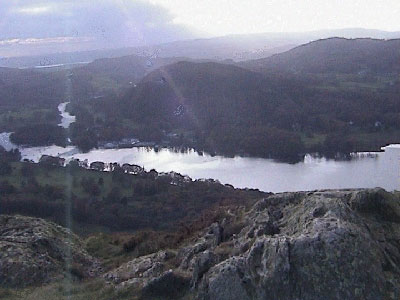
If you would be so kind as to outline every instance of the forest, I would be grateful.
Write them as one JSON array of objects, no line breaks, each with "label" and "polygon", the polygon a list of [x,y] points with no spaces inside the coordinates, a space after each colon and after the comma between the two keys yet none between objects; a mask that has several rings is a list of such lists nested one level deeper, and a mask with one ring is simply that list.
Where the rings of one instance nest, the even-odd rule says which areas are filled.
[{"label": "forest", "polygon": [[[164,146],[193,148],[210,153],[230,156],[243,155],[272,158],[290,162],[301,161],[305,153],[315,153],[330,157],[346,157],[349,153],[357,151],[376,151],[386,144],[400,142],[400,88],[398,64],[397,40],[390,41],[366,39],[329,39],[313,42],[265,59],[238,63],[203,62],[177,59],[141,58],[135,55],[99,60],[84,66],[63,70],[45,71],[1,69],[0,76],[0,131],[14,132],[11,138],[14,143],[34,146],[55,144],[65,146],[67,137],[84,152],[98,146],[100,142],[120,140],[124,138],[134,138]],[[60,119],[56,106],[63,101],[71,101],[68,109],[77,119],[68,132],[56,126]],[[382,63],[377,62],[376,57],[381,57]]]},{"label": "forest", "polygon": [[91,137],[98,137],[97,140],[109,140],[113,138],[135,137],[145,140],[160,143],[167,138],[168,133],[173,133],[179,137],[171,141],[175,145],[193,147],[199,150],[226,155],[238,154],[262,157],[270,157],[287,161],[299,161],[305,153],[314,152],[331,157],[357,151],[377,151],[383,145],[398,142],[400,137],[399,82],[395,75],[374,75],[366,78],[351,74],[318,74],[258,73],[233,66],[214,63],[198,63],[180,62],[152,72],[133,88],[121,96],[107,98],[89,102],[82,101],[74,103],[72,112],[77,115],[77,122],[74,126],[77,133],[86,132],[89,137],[80,139],[87,141]]}]

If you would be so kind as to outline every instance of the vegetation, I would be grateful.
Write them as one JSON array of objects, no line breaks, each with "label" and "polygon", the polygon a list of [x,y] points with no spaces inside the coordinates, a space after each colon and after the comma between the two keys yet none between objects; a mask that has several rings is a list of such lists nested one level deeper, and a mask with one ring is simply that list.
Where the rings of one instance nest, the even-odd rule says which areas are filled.
[{"label": "vegetation", "polygon": [[[98,141],[121,139],[125,137],[135,137],[142,140],[160,143],[167,140],[169,145],[193,147],[199,150],[227,155],[246,154],[251,156],[268,157],[294,162],[302,159],[302,155],[307,152],[316,152],[328,156],[334,156],[338,153],[346,154],[350,152],[379,150],[385,144],[399,142],[400,128],[400,121],[399,97],[400,83],[394,75],[375,75],[364,78],[356,74],[322,74],[257,73],[232,66],[213,63],[194,63],[182,62],[164,67],[148,75],[137,86],[121,97],[110,97],[90,102],[75,102],[72,109],[77,116],[75,142],[83,141],[92,143],[87,147],[94,147]],[[170,139],[170,133],[174,134],[174,138]]]},{"label": "vegetation", "polygon": [[55,144],[61,146],[66,146],[66,139],[65,130],[57,125],[47,124],[32,124],[18,127],[10,136],[10,140],[15,144],[20,145],[40,146],[47,145],[51,145]]},{"label": "vegetation", "polygon": [[61,282],[41,287],[28,288],[19,290],[13,289],[4,289],[0,288],[0,299],[17,300],[22,299],[26,300],[31,299],[31,300],[38,299],[59,300],[61,299],[88,300],[95,300],[122,299],[120,300],[128,299],[132,299],[132,293],[126,289],[118,291],[111,287],[106,285],[105,281],[99,279],[86,282],[68,282],[70,281]]},{"label": "vegetation", "polygon": [[15,132],[11,135],[11,139],[15,144],[20,144],[36,146],[52,144],[65,145],[65,135],[62,129],[56,126],[60,121],[59,112],[57,108],[58,104],[64,101],[66,97],[66,91],[65,76],[63,72],[55,73],[46,73],[30,70],[23,70],[0,68],[0,132]]},{"label": "vegetation", "polygon": [[[65,144],[65,132],[56,127],[59,118],[56,106],[69,96],[74,103],[68,108],[78,121],[71,126],[70,135],[72,142],[85,152],[97,146],[98,142],[133,138],[165,145],[182,147],[193,147],[199,150],[231,156],[237,154],[273,158],[294,162],[301,160],[305,152],[316,152],[328,156],[358,151],[378,150],[386,144],[399,142],[400,125],[398,50],[398,40],[384,41],[365,39],[352,40],[340,39],[328,39],[314,42],[266,59],[240,63],[239,66],[210,63],[179,62],[175,59],[148,58],[131,56],[96,61],[83,67],[53,72],[39,72],[28,70],[0,69],[0,130],[16,133],[11,137],[15,143],[34,145]],[[66,88],[70,82],[72,88],[69,95]],[[23,82],[24,89],[19,88]]]},{"label": "vegetation", "polygon": [[102,230],[109,231],[129,231],[141,229],[157,229],[170,230],[177,227],[182,222],[198,217],[204,211],[220,205],[238,204],[245,205],[250,204],[263,195],[261,192],[237,190],[212,181],[177,181],[166,175],[160,176],[154,171],[136,175],[126,174],[119,168],[112,172],[100,172],[81,168],[72,164],[66,168],[54,166],[42,163],[37,164],[14,162],[2,162],[0,166],[0,206],[3,214],[19,214],[47,218],[60,224],[65,225],[67,215],[71,215],[76,230],[85,229],[85,233]]},{"label": "vegetation", "polygon": [[[11,140],[18,144],[37,145],[66,144],[66,131],[58,126],[57,105],[69,95],[65,85],[69,77],[73,90],[73,104],[67,108],[78,118],[70,129],[71,141],[85,152],[97,146],[98,142],[133,137],[172,146],[184,146],[227,155],[242,154],[296,161],[306,152],[316,152],[330,156],[357,151],[377,150],[385,144],[400,142],[400,89],[397,50],[397,41],[382,42],[370,40],[352,41],[331,39],[310,44],[264,61],[244,63],[239,66],[210,63],[181,62],[166,66],[167,60],[159,60],[149,68],[144,58],[130,57],[98,61],[82,68],[51,73],[45,73],[23,70],[0,70],[0,131],[12,131]],[[190,181],[179,175],[159,174],[154,170],[136,175],[127,174],[118,166],[111,172],[102,172],[81,168],[75,160],[63,168],[43,162],[38,165],[22,161],[19,151],[7,152],[0,148],[0,206],[2,214],[20,214],[44,218],[66,226],[84,237],[87,251],[101,261],[105,270],[110,270],[134,258],[165,249],[178,249],[212,223],[232,218],[232,210],[243,211],[268,194],[253,190],[241,190],[210,180]],[[0,298],[10,299],[139,299],[136,290],[110,288],[102,279],[83,281],[78,269],[70,268],[73,280],[19,290],[0,289]],[[244,228],[243,220],[239,218],[234,222],[226,222],[216,253],[226,258],[233,252],[232,238]],[[366,49],[364,57],[357,56],[361,48]],[[268,211],[268,218],[282,218]],[[342,49],[347,49],[348,55],[341,53]],[[378,63],[375,57],[384,57]]]},{"label": "vegetation", "polygon": [[399,39],[388,40],[368,39],[370,38],[358,39],[331,38],[320,40],[296,47],[295,49],[266,58],[248,61],[239,64],[244,67],[263,72],[280,71],[299,73],[328,74],[357,74],[363,77],[368,77],[375,74],[394,74],[400,72],[400,67],[398,63],[400,56],[398,50],[400,43]]}]

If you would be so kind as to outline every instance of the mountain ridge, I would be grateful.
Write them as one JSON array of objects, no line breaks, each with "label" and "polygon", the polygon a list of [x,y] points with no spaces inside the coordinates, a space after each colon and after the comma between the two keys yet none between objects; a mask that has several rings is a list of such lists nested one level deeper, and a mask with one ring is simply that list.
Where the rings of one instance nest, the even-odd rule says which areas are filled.
[{"label": "mountain ridge", "polygon": [[326,72],[355,73],[364,71],[376,73],[400,72],[400,66],[399,68],[400,54],[399,50],[400,44],[400,39],[391,39],[387,40],[366,38],[350,39],[335,37],[314,41],[301,45],[283,53],[277,54],[267,58],[243,62],[239,65],[253,70],[262,72],[275,71],[286,71],[296,73],[300,72],[307,73],[328,73]]}]

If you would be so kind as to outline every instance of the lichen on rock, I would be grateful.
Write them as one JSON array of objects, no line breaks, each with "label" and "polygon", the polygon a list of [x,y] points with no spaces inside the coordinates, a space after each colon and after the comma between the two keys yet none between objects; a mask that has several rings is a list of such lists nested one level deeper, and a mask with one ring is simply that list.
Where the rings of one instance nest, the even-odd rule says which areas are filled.
[{"label": "lichen on rock", "polygon": [[0,215],[0,286],[5,287],[23,287],[33,285],[38,285],[54,281],[63,278],[64,274],[69,273],[80,278],[97,276],[100,264],[85,251],[81,240],[67,229],[50,222],[47,222],[41,219],[28,217]]}]

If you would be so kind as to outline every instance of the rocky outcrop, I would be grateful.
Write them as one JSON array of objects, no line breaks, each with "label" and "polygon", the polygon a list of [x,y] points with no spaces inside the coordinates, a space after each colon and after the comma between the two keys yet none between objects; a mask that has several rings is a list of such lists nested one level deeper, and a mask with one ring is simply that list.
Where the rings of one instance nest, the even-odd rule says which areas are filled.
[{"label": "rocky outcrop", "polygon": [[171,265],[171,259],[175,259],[175,253],[171,251],[159,251],[159,252],[141,257],[135,259],[129,262],[124,264],[116,269],[105,274],[103,276],[106,281],[113,284],[118,288],[128,287],[132,290],[141,291],[141,294],[147,298],[162,297],[162,299],[176,299],[185,294],[185,292],[189,286],[190,282],[190,278],[183,273],[176,270],[170,269]]},{"label": "rocky outcrop", "polygon": [[400,299],[400,202],[398,197],[377,188],[376,190],[342,191],[326,191],[307,193],[291,193],[274,195],[258,203],[246,217],[247,224],[235,240],[239,249],[249,249],[214,266],[203,276],[199,293],[203,299],[347,299]]},{"label": "rocky outcrop", "polygon": [[171,252],[164,251],[160,251],[160,252],[140,257],[137,258],[121,266],[116,269],[104,274],[104,277],[107,281],[119,286],[123,287],[127,285],[132,286],[135,288],[140,288],[146,285],[150,280],[159,276],[165,271],[166,267],[166,261],[175,255]]},{"label": "rocky outcrop", "polygon": [[[400,299],[400,195],[379,189],[370,190],[334,190],[277,194],[260,201],[249,211],[238,210],[220,222],[214,224],[196,239],[176,251],[177,255],[172,260],[159,258],[159,253],[134,260],[129,267],[131,274],[121,282],[141,280],[141,286],[146,290],[152,282],[151,288],[158,291],[166,281],[159,278],[175,278],[168,281],[170,289],[175,283],[183,288],[196,299],[218,300],[275,299]],[[158,270],[146,273],[134,271],[146,260],[146,270]],[[190,278],[190,285],[182,284],[177,278]],[[117,269],[113,274],[123,274]],[[158,269],[159,263],[164,266]]]},{"label": "rocky outcrop", "polygon": [[0,286],[7,287],[22,287],[32,285],[38,285],[50,282],[61,278],[66,274],[76,277],[81,278],[96,276],[99,269],[99,263],[86,252],[80,239],[68,230],[55,224],[40,219],[20,216],[12,216],[0,215]]}]

